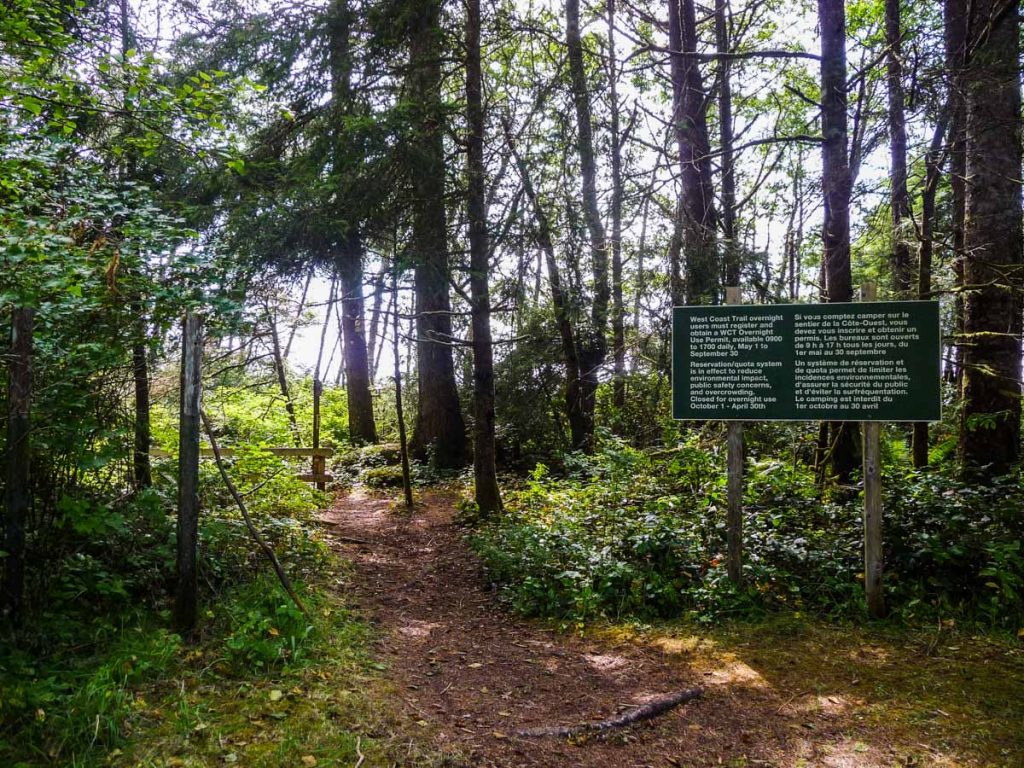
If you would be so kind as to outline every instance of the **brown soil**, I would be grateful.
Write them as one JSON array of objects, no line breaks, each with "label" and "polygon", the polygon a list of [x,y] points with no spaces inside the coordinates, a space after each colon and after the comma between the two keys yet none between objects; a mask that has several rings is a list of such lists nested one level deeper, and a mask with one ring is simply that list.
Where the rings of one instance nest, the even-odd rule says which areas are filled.
[{"label": "brown soil", "polygon": [[[393,501],[360,490],[341,496],[324,518],[337,537],[337,546],[355,567],[348,587],[352,601],[382,628],[379,654],[397,691],[411,730],[453,756],[451,765],[480,766],[735,766],[885,766],[906,764],[875,725],[868,744],[848,697],[819,695],[816,690],[786,689],[730,654],[707,654],[699,638],[650,640],[607,632],[584,637],[560,632],[504,612],[453,521],[453,499],[442,494],[426,494],[412,515],[394,511]],[[516,736],[519,729],[571,724],[608,718],[658,695],[702,685],[705,695],[649,722],[574,741]]]}]

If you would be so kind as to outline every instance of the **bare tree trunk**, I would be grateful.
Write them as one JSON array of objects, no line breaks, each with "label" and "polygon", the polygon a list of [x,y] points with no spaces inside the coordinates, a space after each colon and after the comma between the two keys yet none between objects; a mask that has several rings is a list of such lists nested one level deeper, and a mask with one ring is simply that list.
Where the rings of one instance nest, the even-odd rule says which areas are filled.
[{"label": "bare tree trunk", "polygon": [[[729,58],[720,60],[719,113],[721,148],[720,165],[721,169],[722,227],[725,248],[724,271],[726,286],[741,286],[741,274],[740,253],[736,229],[736,195],[731,75]],[[727,54],[732,51],[729,31],[731,13],[728,0],[715,0],[715,20],[716,46],[719,52]]]},{"label": "bare tree trunk", "polygon": [[336,273],[341,285],[342,344],[350,440],[355,444],[376,442],[377,438],[370,387],[370,368],[364,326],[363,271],[363,248],[358,223],[354,221],[352,193],[345,173],[339,171],[345,167],[347,149],[345,145],[344,118],[352,109],[351,73],[352,61],[350,40],[351,28],[351,12],[347,0],[334,0],[329,20],[331,86],[333,106],[335,167],[339,218],[347,222],[344,231],[337,234]]},{"label": "bare tree trunk", "polygon": [[[847,98],[845,9],[843,0],[818,0],[818,12],[821,41],[822,145],[824,208],[823,240],[828,302],[850,302],[853,298],[850,252],[850,214],[851,178],[848,154],[847,119]],[[855,423],[836,423],[830,424],[829,447],[832,471],[840,484],[846,484],[859,464],[858,433]]]},{"label": "bare tree trunk", "polygon": [[373,411],[373,402],[370,387],[370,367],[364,327],[364,314],[362,252],[361,240],[355,232],[350,232],[344,244],[338,267],[342,294],[341,300],[345,380],[350,439],[356,444],[377,442],[377,433]]},{"label": "bare tree trunk", "polygon": [[579,0],[566,0],[566,35],[570,82],[577,123],[577,143],[582,181],[582,197],[584,217],[589,236],[593,282],[593,296],[589,329],[579,337],[580,376],[582,403],[586,421],[586,431],[574,448],[588,452],[593,450],[593,431],[599,370],[607,354],[606,335],[610,294],[608,268],[608,244],[597,200],[597,171],[594,146],[590,96],[586,78],[580,29]]},{"label": "bare tree trunk", "polygon": [[0,545],[6,554],[3,563],[2,610],[11,626],[18,627],[23,619],[25,583],[25,524],[31,504],[30,469],[30,421],[32,390],[32,369],[34,322],[34,309],[18,308],[12,311],[11,332],[11,349],[8,364],[8,410],[4,484],[4,536]]},{"label": "bare tree trunk", "polygon": [[612,185],[611,210],[612,315],[611,320],[612,328],[614,365],[613,404],[620,413],[625,407],[626,388],[625,383],[626,370],[625,359],[625,311],[623,302],[622,213],[624,190],[622,163],[623,138],[620,126],[620,106],[617,81],[619,76],[615,38],[616,0],[607,0],[609,90],[611,103],[611,181]]},{"label": "bare tree trunk", "polygon": [[[936,125],[925,161],[925,185],[923,191],[920,218],[920,235],[917,298],[923,300],[931,298],[932,267],[934,246],[934,232],[936,196],[941,175],[943,154],[942,147],[948,116],[943,114]],[[912,462],[915,468],[925,468],[929,460],[929,425],[925,422],[918,422],[913,425],[911,448]]]},{"label": "bare tree trunk", "polygon": [[907,183],[907,137],[904,102],[900,0],[885,0],[885,28],[887,75],[889,135],[890,153],[890,200],[893,246],[891,265],[894,291],[898,297],[905,298],[910,295],[912,283],[910,256],[910,246],[905,236],[906,223],[912,219],[911,204]]},{"label": "bare tree trunk", "polygon": [[482,96],[481,33],[481,17],[480,0],[468,0],[466,27],[466,88],[468,136],[467,171],[468,183],[467,206],[470,252],[470,276],[474,411],[473,446],[475,501],[481,514],[489,515],[500,510],[501,502],[496,473],[495,412],[493,353],[490,319],[489,277],[490,273],[484,150],[485,118]]},{"label": "bare tree trunk", "polygon": [[[685,304],[719,303],[719,266],[715,231],[716,223],[706,111],[706,101],[699,65],[695,56],[670,55],[673,92],[673,118],[681,167],[680,233],[671,246],[675,254],[681,252],[685,260]],[[669,38],[671,51],[691,54],[697,50],[696,14],[693,0],[669,0]],[[678,276],[673,273],[673,283],[678,284]]]},{"label": "bare tree trunk", "polygon": [[1020,25],[1018,4],[995,0],[977,0],[968,36],[970,52],[964,79],[967,108],[967,190],[964,241],[964,279],[968,292],[965,309],[965,346],[959,452],[966,469],[984,468],[989,475],[1009,472],[1020,456],[1021,420],[1021,346],[1024,255],[1022,251],[1021,188],[1021,89],[1019,77],[1019,43]]},{"label": "bare tree trunk", "polygon": [[[134,390],[133,461],[133,479],[137,491],[152,486],[152,476],[150,452],[151,432],[149,371],[147,353],[147,323],[141,285],[132,291],[133,297],[129,305],[134,336],[132,340],[132,367]],[[122,103],[124,118],[124,139],[130,139],[137,131],[128,95],[131,79],[128,68],[128,53],[135,43],[135,36],[129,13],[128,0],[119,0],[119,16],[122,74],[124,78],[124,90],[122,94]],[[134,146],[129,144],[125,157],[122,180],[134,181],[137,175],[137,156]]]},{"label": "bare tree trunk", "polygon": [[150,409],[150,385],[149,381],[145,315],[141,307],[141,302],[136,302],[132,312],[135,318],[135,339],[132,345],[132,366],[135,400],[133,471],[135,486],[138,490],[148,488],[152,485],[152,474],[150,456],[151,430]]},{"label": "bare tree trunk", "polygon": [[371,385],[376,380],[377,363],[378,332],[380,328],[380,320],[384,289],[384,280],[385,274],[383,270],[374,277],[373,284],[373,307],[371,311],[371,318],[367,342],[367,357],[370,364],[370,369],[369,373]]},{"label": "bare tree trunk", "polygon": [[201,399],[201,374],[203,343],[203,319],[190,311],[186,316],[183,328],[179,438],[178,502],[177,531],[177,583],[174,605],[174,627],[179,634],[188,635],[194,630],[197,617],[197,547],[199,504],[198,482],[199,478]]},{"label": "bare tree trunk", "polygon": [[413,110],[416,129],[410,153],[414,201],[411,250],[417,257],[415,269],[417,355],[419,406],[411,444],[412,453],[422,459],[432,452],[434,463],[441,468],[460,468],[467,459],[466,432],[459,401],[454,371],[445,200],[445,160],[444,141],[445,109],[442,98],[442,58],[445,54],[440,26],[441,0],[425,0],[410,15],[409,92],[416,101]]},{"label": "bare tree trunk", "polygon": [[964,89],[964,71],[966,59],[968,15],[967,0],[945,0],[944,6],[945,62],[947,71],[950,107],[949,141],[951,206],[953,258],[953,268],[957,290],[954,308],[954,323],[956,343],[953,369],[947,372],[947,381],[956,384],[958,390],[962,389],[962,380],[964,353],[963,341],[965,308],[964,279],[964,238],[966,203],[966,160],[965,145],[966,123],[966,103]]}]

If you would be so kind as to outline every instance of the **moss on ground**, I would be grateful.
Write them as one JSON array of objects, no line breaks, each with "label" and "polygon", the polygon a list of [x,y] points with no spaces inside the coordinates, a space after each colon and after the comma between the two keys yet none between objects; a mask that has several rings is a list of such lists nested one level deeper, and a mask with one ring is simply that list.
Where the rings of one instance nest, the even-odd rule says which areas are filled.
[{"label": "moss on ground", "polygon": [[873,626],[835,625],[797,617],[779,617],[767,623],[734,623],[711,629],[675,624],[651,626],[612,625],[587,631],[597,637],[643,643],[661,648],[668,656],[678,655],[696,670],[710,673],[740,667],[777,695],[781,708],[836,707],[843,727],[864,746],[882,744],[900,757],[899,765],[990,766],[1024,766],[1024,646],[1015,638],[973,633],[947,623],[928,631],[884,624]]}]

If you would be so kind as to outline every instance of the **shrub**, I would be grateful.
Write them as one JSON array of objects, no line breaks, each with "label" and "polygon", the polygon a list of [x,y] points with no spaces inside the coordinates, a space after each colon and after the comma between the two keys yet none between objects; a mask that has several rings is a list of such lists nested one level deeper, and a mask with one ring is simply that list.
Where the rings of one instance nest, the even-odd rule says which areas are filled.
[{"label": "shrub", "polygon": [[[516,610],[577,621],[598,616],[668,617],[686,614],[700,620],[784,610],[839,616],[863,616],[862,575],[862,500],[823,501],[809,469],[795,462],[750,461],[744,509],[744,585],[738,589],[728,580],[725,568],[726,537],[723,456],[694,432],[678,450],[647,455],[605,435],[597,455],[564,457],[564,475],[555,478],[540,464],[523,487],[506,494],[506,515],[480,524],[470,537],[490,576]],[[1014,631],[1024,623],[1024,495],[1018,481],[1002,480],[989,487],[970,486],[941,474],[898,471],[884,478],[886,598],[897,614],[907,619],[957,615]]]}]

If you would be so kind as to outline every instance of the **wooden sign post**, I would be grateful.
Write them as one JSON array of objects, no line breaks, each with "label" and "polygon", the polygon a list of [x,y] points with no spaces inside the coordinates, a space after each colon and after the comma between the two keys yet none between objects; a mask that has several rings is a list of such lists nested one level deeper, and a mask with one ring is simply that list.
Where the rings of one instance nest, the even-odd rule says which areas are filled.
[{"label": "wooden sign post", "polygon": [[[743,426],[741,421],[729,421],[727,440],[727,572],[730,579],[734,584],[740,584],[742,580],[742,535],[744,455]],[[741,288],[737,287],[726,287],[726,305],[738,305],[742,303]]]},{"label": "wooden sign post", "polygon": [[179,439],[178,500],[177,533],[177,583],[173,613],[175,629],[182,634],[188,634],[194,629],[197,616],[197,549],[199,502],[198,484],[199,480],[202,358],[203,346],[203,318],[189,310],[183,323]]},{"label": "wooden sign post", "polygon": [[[882,540],[882,494],[880,470],[880,439],[881,423],[873,420],[862,422],[863,452],[864,512],[863,518],[864,532],[864,587],[868,613],[872,618],[882,618],[885,613],[884,596],[882,583],[883,567]],[[874,302],[876,298],[876,285],[867,282],[862,288],[861,297],[863,302]]]}]

